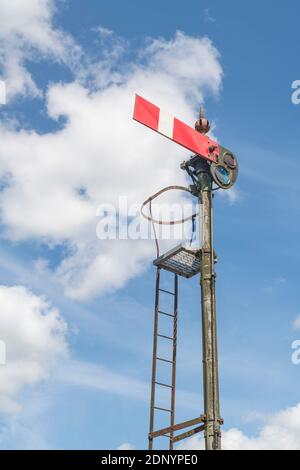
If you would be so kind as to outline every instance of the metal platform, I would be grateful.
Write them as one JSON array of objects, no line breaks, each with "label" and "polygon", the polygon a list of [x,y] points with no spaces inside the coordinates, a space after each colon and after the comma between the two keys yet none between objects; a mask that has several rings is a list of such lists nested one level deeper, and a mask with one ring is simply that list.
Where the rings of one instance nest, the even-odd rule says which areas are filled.
[{"label": "metal platform", "polygon": [[163,255],[156,259],[153,263],[156,267],[161,268],[174,273],[178,275],[186,278],[190,278],[199,273],[201,265],[200,264],[200,256],[201,250],[196,250],[189,248],[187,248],[183,245],[179,245],[174,248]]}]

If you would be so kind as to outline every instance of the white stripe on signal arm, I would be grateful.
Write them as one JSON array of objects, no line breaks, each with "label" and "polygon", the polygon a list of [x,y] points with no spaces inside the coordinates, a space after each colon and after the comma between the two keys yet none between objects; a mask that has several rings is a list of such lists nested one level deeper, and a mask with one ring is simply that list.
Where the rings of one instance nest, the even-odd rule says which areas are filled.
[{"label": "white stripe on signal arm", "polygon": [[174,118],[173,116],[166,112],[160,109],[159,115],[159,119],[157,132],[171,139],[173,138]]}]

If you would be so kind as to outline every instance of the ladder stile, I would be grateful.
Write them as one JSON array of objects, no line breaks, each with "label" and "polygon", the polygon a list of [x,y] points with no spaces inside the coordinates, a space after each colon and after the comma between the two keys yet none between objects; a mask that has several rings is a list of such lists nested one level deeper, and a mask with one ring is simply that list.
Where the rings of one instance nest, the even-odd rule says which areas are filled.
[{"label": "ladder stile", "polygon": [[155,303],[154,324],[153,347],[152,370],[151,398],[150,409],[150,418],[149,441],[149,450],[153,449],[153,440],[152,435],[154,428],[154,421],[155,399],[155,392],[156,370],[157,344],[158,322],[158,313],[159,297],[160,275],[160,268],[157,268],[156,277],[156,284]]},{"label": "ladder stile", "polygon": [[170,435],[169,446],[170,450],[173,450],[173,441],[174,433],[173,429],[175,422],[175,397],[176,375],[176,364],[177,342],[177,321],[178,299],[178,276],[176,273],[174,276],[174,310],[173,333],[173,355],[172,359],[173,363],[172,368],[172,379],[171,402],[171,423],[170,421],[171,429]]}]

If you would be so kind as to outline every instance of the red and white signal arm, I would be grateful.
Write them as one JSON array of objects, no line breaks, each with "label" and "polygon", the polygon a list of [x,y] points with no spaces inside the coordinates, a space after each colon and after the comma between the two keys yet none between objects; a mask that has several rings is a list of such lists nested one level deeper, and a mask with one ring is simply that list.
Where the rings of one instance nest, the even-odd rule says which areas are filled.
[{"label": "red and white signal arm", "polygon": [[193,128],[184,123],[140,96],[136,94],[133,119],[161,134],[178,144],[211,162],[217,162],[219,154],[219,147],[218,143],[205,135],[200,133]]}]

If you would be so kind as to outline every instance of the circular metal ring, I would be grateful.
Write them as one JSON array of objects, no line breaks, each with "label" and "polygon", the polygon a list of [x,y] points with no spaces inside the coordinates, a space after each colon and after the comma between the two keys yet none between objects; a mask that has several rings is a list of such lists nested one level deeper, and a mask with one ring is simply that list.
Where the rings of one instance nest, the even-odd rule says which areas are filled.
[{"label": "circular metal ring", "polygon": [[164,188],[148,198],[146,201],[144,201],[141,207],[141,213],[144,218],[154,223],[162,225],[172,225],[181,224],[186,222],[189,220],[191,220],[199,214],[195,213],[185,218],[171,221],[163,221],[158,219],[154,219],[151,215],[148,215],[143,212],[144,207],[165,192],[172,190],[178,190],[187,192],[191,193],[190,189],[182,186],[174,185],[173,186],[169,186]]}]

